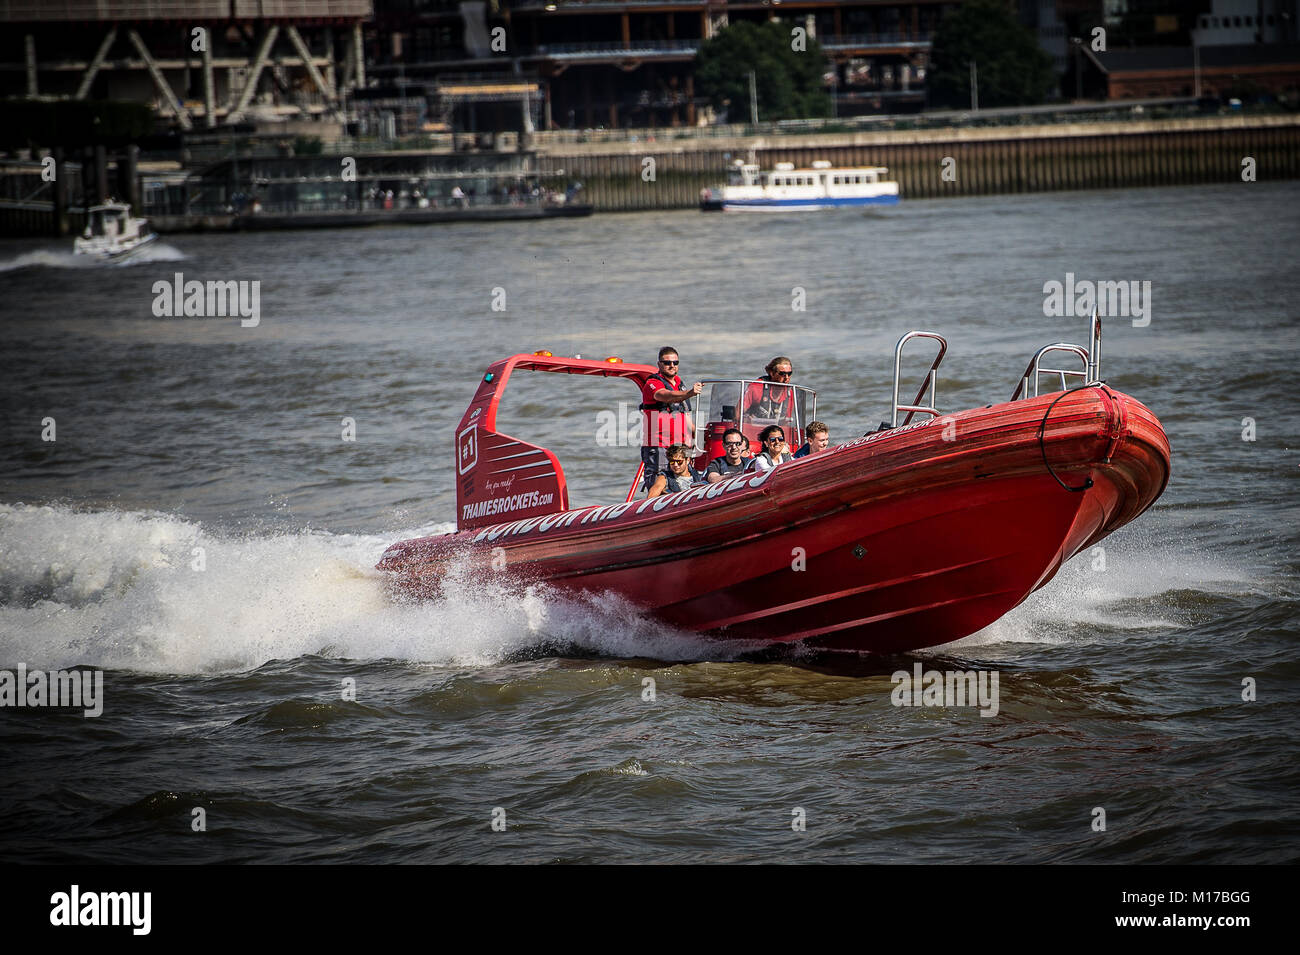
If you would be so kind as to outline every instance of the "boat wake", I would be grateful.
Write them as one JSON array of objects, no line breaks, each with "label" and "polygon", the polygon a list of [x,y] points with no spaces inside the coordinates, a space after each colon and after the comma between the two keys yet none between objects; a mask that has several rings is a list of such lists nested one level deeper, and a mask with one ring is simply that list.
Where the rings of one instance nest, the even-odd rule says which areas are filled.
[{"label": "boat wake", "polygon": [[107,261],[84,255],[77,255],[69,251],[46,248],[21,254],[11,259],[0,261],[0,273],[33,268],[85,269],[125,267],[150,262],[182,261],[188,258],[181,250],[171,245],[155,241],[146,246],[129,258],[117,261]]},{"label": "boat wake", "polygon": [[[1147,528],[1145,534],[1134,531],[1107,541],[1105,547],[1083,552],[1065,565],[1051,581],[995,623],[970,636],[935,650],[979,656],[1000,644],[1035,644],[1060,645],[1084,642],[1106,642],[1117,635],[1181,631],[1196,623],[1205,598],[1232,597],[1257,589],[1258,578],[1205,553],[1203,549],[1160,540]],[[1187,594],[1201,595],[1201,600],[1187,600]]]},{"label": "boat wake", "polygon": [[[390,537],[318,532],[234,535],[215,532],[196,522],[169,515],[134,512],[79,512],[65,507],[0,505],[0,667],[22,664],[46,669],[82,665],[156,673],[199,674],[250,670],[270,661],[313,654],[352,659],[392,659],[436,665],[485,666],[533,654],[581,652],[621,658],[718,659],[740,652],[693,634],[673,634],[613,596],[575,602],[535,589],[520,593],[465,579],[446,581],[443,600],[415,603],[391,598],[374,566]],[[420,536],[450,531],[450,524],[411,529]]]},{"label": "boat wake", "polygon": [[[442,600],[415,603],[390,597],[374,564],[393,535],[349,535],[312,531],[239,534],[220,532],[174,515],[134,512],[83,512],[60,506],[0,505],[0,665],[54,668],[82,665],[156,673],[203,674],[251,670],[273,660],[314,654],[347,659],[392,659],[439,666],[487,666],[522,657],[558,654],[687,661],[736,659],[755,648],[665,628],[612,594],[575,601],[535,587],[520,593],[454,572],[443,584]],[[1241,592],[1250,579],[1237,571],[1131,538],[1107,547],[1107,571],[1095,572],[1086,553],[1064,568],[1052,583],[988,629],[933,651],[973,658],[1001,655],[996,645],[1114,639],[1114,634],[1184,626],[1177,598],[1188,591]],[[411,529],[412,536],[446,533],[450,524]]]}]

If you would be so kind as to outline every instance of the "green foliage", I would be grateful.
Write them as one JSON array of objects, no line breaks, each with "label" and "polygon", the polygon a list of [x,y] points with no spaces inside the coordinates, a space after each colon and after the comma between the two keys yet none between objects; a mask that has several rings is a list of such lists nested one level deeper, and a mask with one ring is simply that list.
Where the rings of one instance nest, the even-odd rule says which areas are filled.
[{"label": "green foliage", "polygon": [[99,145],[117,146],[140,140],[151,133],[154,123],[153,111],[145,104],[122,101],[68,100],[50,101],[23,99],[0,100],[0,146],[13,148],[65,146],[72,147]]},{"label": "green foliage", "polygon": [[811,37],[805,38],[806,50],[792,50],[792,25],[778,20],[758,24],[747,21],[734,22],[701,46],[696,59],[696,85],[701,95],[708,97],[715,109],[728,109],[728,121],[744,123],[750,121],[749,72],[754,71],[760,121],[828,117],[831,112],[830,98],[823,86],[823,77],[827,67],[820,45]]},{"label": "green foliage", "polygon": [[981,108],[1040,104],[1055,84],[1051,57],[1039,47],[1033,33],[1017,22],[1005,2],[998,0],[970,0],[944,16],[935,34],[926,82],[931,106],[963,109],[970,105],[970,61],[976,61],[978,101]]}]

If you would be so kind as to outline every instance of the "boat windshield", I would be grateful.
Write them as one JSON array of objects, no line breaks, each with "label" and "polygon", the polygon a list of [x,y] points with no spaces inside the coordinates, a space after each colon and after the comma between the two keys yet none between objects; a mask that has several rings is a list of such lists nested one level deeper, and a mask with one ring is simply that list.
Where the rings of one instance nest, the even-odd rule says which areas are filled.
[{"label": "boat windshield", "polygon": [[759,448],[758,436],[768,425],[778,425],[784,429],[787,443],[794,450],[804,443],[803,428],[816,417],[816,392],[804,387],[758,379],[714,379],[704,381],[704,390],[696,407],[696,451],[720,454],[722,434],[728,428],[739,428],[750,441],[751,449]]},{"label": "boat windshield", "polygon": [[728,185],[735,186],[749,186],[760,182],[760,173],[756,164],[743,164],[737,163],[728,169]]},{"label": "boat windshield", "polygon": [[125,232],[126,211],[113,208],[91,210],[87,228],[92,236],[115,236]]}]

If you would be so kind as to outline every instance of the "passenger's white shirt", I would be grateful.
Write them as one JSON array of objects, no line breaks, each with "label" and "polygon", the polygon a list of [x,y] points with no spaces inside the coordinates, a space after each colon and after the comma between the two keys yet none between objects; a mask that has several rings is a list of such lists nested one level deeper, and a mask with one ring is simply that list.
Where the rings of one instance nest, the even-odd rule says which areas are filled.
[{"label": "passenger's white shirt", "polygon": [[765,451],[754,457],[748,469],[753,471],[764,472],[773,468],[780,464],[785,463],[793,459],[788,453],[782,455],[779,460],[773,460],[767,451]]}]

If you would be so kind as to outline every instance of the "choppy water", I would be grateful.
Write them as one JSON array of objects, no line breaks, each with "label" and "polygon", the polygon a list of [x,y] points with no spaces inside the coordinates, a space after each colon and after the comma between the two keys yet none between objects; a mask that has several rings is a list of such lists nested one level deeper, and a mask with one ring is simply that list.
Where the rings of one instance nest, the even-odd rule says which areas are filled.
[{"label": "choppy water", "polygon": [[[559,221],[255,235],[177,235],[138,264],[81,267],[62,246],[1,243],[0,667],[104,667],[104,715],[0,708],[0,831],[6,859],[25,861],[896,861],[1279,862],[1300,860],[1297,622],[1297,323],[1300,183],[905,202],[894,210],[760,218],[664,213]],[[653,623],[611,596],[569,603],[546,592],[490,592],[450,579],[442,602],[398,605],[385,596],[373,564],[390,541],[452,528],[451,433],[486,363],[518,350],[650,361],[661,343],[680,349],[686,377],[758,371],[773,354],[789,354],[838,442],[886,417],[894,339],[912,327],[949,335],[939,403],[953,410],[1008,397],[1034,347],[1087,337],[1084,321],[1043,316],[1043,283],[1077,279],[1151,281],[1151,325],[1108,321],[1102,375],[1158,412],[1175,448],[1173,481],[1153,510],[1105,542],[1104,562],[1084,554],[1023,606],[983,633],[923,655],[884,659],[753,655]],[[558,451],[576,504],[620,498],[636,467],[636,449],[597,447],[597,411],[639,400],[626,384],[541,377],[512,381],[502,424]],[[891,706],[892,671],[924,667],[998,671],[1000,712]],[[261,320],[155,318],[152,284],[184,278],[261,281]],[[207,833],[191,832],[194,808],[207,811]],[[794,287],[806,290],[807,312],[791,311]],[[355,419],[356,442],[341,441],[342,418]],[[1095,806],[1107,810],[1107,832],[1092,831]],[[1244,677],[1257,681],[1258,700],[1242,702]],[[791,831],[793,809],[805,810],[807,831]],[[57,441],[41,441],[44,418],[54,418]],[[505,809],[506,832],[490,828],[495,807]]]}]

